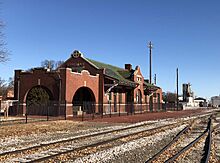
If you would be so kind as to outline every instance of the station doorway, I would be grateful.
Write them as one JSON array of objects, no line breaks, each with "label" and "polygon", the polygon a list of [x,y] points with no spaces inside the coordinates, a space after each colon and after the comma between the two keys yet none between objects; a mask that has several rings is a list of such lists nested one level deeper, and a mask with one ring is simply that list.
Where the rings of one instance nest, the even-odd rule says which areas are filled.
[{"label": "station doorway", "polygon": [[95,101],[95,96],[93,92],[90,88],[86,87],[82,87],[78,89],[73,97],[72,103],[73,105],[73,107],[75,111],[79,111],[79,110],[84,112],[88,114],[92,114],[93,113],[94,115],[96,108],[95,110],[96,106],[95,108],[96,104],[95,103],[96,99]]}]

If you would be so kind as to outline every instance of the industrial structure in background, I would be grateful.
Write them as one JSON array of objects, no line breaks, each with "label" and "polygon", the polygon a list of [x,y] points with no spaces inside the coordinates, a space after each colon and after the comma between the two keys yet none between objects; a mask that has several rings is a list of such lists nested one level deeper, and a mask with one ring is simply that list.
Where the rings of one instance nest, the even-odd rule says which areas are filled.
[{"label": "industrial structure in background", "polygon": [[219,96],[215,96],[211,97],[211,101],[209,102],[211,102],[211,106],[214,107],[220,107],[220,94]]},{"label": "industrial structure in background", "polygon": [[183,107],[183,109],[191,109],[201,107],[207,107],[207,103],[206,99],[205,99],[201,97],[195,97],[194,93],[191,88],[191,84],[189,83],[185,83],[182,85],[182,89],[183,95],[179,97],[179,101],[182,103]]}]

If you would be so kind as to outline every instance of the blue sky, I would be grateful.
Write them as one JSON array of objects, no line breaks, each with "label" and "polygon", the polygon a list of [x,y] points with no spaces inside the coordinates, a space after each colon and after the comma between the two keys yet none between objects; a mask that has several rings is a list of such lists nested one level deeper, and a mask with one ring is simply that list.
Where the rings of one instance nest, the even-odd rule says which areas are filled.
[{"label": "blue sky", "polygon": [[85,57],[122,67],[126,63],[130,63],[134,66],[139,65],[144,76],[148,79],[149,73],[149,51],[146,44],[151,40],[154,45],[152,63],[153,61],[153,74],[157,73],[157,84],[162,87],[164,91],[169,91],[174,92],[176,88],[175,84],[176,68],[179,67],[179,90],[182,83],[191,82],[193,90],[197,96],[209,97],[220,94],[220,78],[219,74],[220,52],[220,9],[219,11],[220,1],[216,0],[209,1],[201,0],[135,0],[1,0],[0,9],[0,17],[6,24],[4,30],[7,47],[11,51],[10,61],[0,65],[0,78],[7,79],[14,76],[14,69],[21,69],[25,70],[33,67],[40,66],[41,61],[46,59],[59,60],[64,60],[68,59],[73,50],[77,49],[84,53]]}]

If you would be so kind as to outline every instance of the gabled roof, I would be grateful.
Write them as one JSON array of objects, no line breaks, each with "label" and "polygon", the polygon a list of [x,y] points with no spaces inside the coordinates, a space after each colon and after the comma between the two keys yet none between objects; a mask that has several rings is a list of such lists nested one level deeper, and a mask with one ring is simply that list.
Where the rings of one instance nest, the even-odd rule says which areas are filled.
[{"label": "gabled roof", "polygon": [[117,67],[109,64],[107,64],[100,62],[90,59],[86,58],[86,60],[90,62],[94,65],[100,69],[105,69],[105,75],[115,79],[118,80],[119,84],[124,85],[135,87],[136,87],[137,83],[133,82],[134,81],[129,80],[130,75],[131,77],[132,71],[131,72],[122,68]]},{"label": "gabled roof", "polygon": [[122,76],[127,79],[130,79],[132,77],[134,70],[128,71],[129,70],[124,70],[120,71],[119,69],[118,73]]},{"label": "gabled roof", "polygon": [[161,88],[153,84],[148,83],[145,79],[144,81],[144,86],[151,87],[153,87],[158,89]]},{"label": "gabled roof", "polygon": [[[77,58],[79,57],[85,60],[85,61],[91,65],[96,69],[104,69],[104,74],[105,76],[115,80],[117,81],[119,85],[122,85],[132,87],[136,87],[140,84],[133,81],[132,78],[134,74],[137,70],[138,69],[132,70],[134,69],[130,70],[124,69],[119,67],[104,63],[87,58],[83,57],[83,55],[80,51],[76,50],[71,54],[71,58],[70,58],[61,65],[60,67],[73,58]],[[145,89],[152,90],[156,90],[161,88],[159,87],[158,87],[145,81],[144,84]]]},{"label": "gabled roof", "polygon": [[149,94],[150,94],[158,90],[159,89],[161,88],[153,84],[148,83],[147,80],[144,80],[144,89],[145,87],[144,91],[148,93]]}]

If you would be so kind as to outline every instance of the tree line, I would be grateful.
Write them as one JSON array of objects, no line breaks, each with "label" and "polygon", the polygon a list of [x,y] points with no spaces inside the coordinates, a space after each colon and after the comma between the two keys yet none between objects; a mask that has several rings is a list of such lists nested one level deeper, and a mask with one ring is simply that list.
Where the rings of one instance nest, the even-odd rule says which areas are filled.
[{"label": "tree line", "polygon": [[[5,80],[0,77],[0,97],[1,95],[3,100],[4,100],[7,98],[7,94],[9,90],[13,90],[14,88],[14,80],[11,76],[8,80]],[[53,70],[57,69],[63,62],[63,61],[46,60],[45,60],[41,62],[41,67],[43,68],[47,68]],[[31,94],[32,92],[31,96],[35,97],[36,96],[38,97],[40,93],[36,91],[32,91]],[[1,60],[0,62],[4,62],[7,60]]]},{"label": "tree line", "polygon": [[6,80],[5,80],[0,77],[0,97],[1,95],[3,100],[4,100],[7,98],[7,94],[9,90],[13,90],[14,88],[14,82],[13,78],[10,77],[7,82]]},{"label": "tree line", "polygon": [[163,98],[163,101],[166,103],[176,103],[177,99],[177,94],[172,92],[163,92],[163,96],[162,94]]}]

